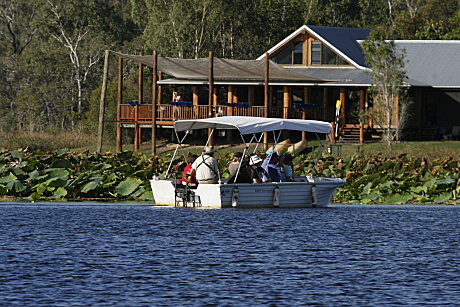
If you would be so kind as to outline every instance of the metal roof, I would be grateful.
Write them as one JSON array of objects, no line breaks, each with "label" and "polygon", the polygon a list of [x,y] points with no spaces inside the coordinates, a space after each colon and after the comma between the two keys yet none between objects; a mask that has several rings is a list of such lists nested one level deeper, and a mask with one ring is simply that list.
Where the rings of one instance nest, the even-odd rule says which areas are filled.
[{"label": "metal roof", "polygon": [[[364,58],[359,41],[366,40],[370,33],[370,29],[348,28],[344,28],[320,26],[309,26],[305,25],[299,28],[277,44],[267,51],[270,54],[275,52],[282,48],[294,38],[301,33],[308,32],[348,61],[353,65],[360,68],[365,68],[365,63]],[[265,57],[265,53],[257,58],[259,61]]]},{"label": "metal roof", "polygon": [[369,37],[370,29],[348,28],[331,27],[321,26],[307,26],[312,32],[332,49],[338,50],[352,60],[356,64],[362,67],[365,67],[365,61],[359,41],[365,40]]},{"label": "metal roof", "polygon": [[429,86],[443,88],[460,88],[460,40],[427,40],[423,41],[419,40],[395,40],[396,47],[400,50],[405,50],[406,56],[405,69],[409,78],[409,84],[413,86]]}]

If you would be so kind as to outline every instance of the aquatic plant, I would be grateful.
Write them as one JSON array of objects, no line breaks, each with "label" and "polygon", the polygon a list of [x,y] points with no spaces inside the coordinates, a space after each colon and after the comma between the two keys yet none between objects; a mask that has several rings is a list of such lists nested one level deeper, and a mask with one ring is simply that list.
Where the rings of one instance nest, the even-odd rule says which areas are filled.
[{"label": "aquatic plant", "polygon": [[[123,200],[154,201],[148,180],[155,176],[163,177],[169,165],[170,153],[159,156],[153,156],[137,152],[126,151],[119,153],[107,152],[103,154],[62,150],[51,152],[32,151],[26,149],[13,151],[4,150],[0,151],[0,197],[34,200]],[[460,204],[460,161],[450,157],[433,160],[411,158],[406,155],[390,158],[377,155],[363,157],[349,156],[336,159],[331,156],[323,156],[315,165],[310,155],[297,155],[294,161],[295,175],[306,175],[312,172],[317,176],[344,178],[348,181],[344,187],[338,189],[333,201],[343,203],[380,203],[401,204],[405,203]],[[228,175],[226,168],[231,159],[232,154],[225,154],[217,159],[222,176]],[[185,163],[178,159],[173,164],[169,177],[180,178]]]}]

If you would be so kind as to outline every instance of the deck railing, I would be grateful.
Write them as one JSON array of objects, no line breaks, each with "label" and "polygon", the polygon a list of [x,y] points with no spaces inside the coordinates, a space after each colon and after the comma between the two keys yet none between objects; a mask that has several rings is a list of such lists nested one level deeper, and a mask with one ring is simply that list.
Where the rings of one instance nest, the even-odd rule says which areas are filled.
[{"label": "deck railing", "polygon": [[[176,106],[163,104],[157,105],[157,112],[156,117],[157,121],[170,121],[188,119],[199,119],[208,117],[208,105],[188,106]],[[135,121],[136,107],[138,116],[137,120],[141,122],[144,121],[148,122],[152,120],[152,104],[141,104],[137,106],[133,106],[126,104],[122,104],[120,112],[120,121]],[[264,117],[264,106],[239,107],[218,105],[214,111],[216,116],[243,116]],[[283,115],[287,114],[289,118],[298,119],[302,119],[302,111],[294,108],[274,107],[270,107],[269,117],[276,118],[283,118]],[[319,119],[319,113],[315,110],[306,110],[306,119]]]}]

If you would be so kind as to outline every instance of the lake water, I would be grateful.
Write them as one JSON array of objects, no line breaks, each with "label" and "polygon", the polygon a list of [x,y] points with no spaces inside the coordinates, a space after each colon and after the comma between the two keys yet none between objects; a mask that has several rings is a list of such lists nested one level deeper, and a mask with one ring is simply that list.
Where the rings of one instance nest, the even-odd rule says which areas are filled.
[{"label": "lake water", "polygon": [[208,305],[231,306],[256,306],[260,305],[283,306],[301,305],[354,306],[398,305],[458,305],[460,301],[460,207],[414,206],[351,206],[337,205],[321,209],[197,209],[156,207],[134,204],[52,203],[36,204],[0,203],[0,306],[140,306],[197,306]]}]

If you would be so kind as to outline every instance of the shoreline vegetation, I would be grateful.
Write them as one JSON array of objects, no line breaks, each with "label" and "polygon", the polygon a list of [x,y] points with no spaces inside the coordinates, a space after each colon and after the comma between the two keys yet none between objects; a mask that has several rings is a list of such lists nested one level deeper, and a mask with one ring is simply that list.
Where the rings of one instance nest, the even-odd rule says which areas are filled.
[{"label": "shoreline vegetation", "polygon": [[[107,152],[100,154],[78,148],[86,139],[80,143],[76,141],[74,150],[52,148],[48,151],[42,151],[47,145],[15,150],[7,149],[0,149],[0,201],[22,200],[29,201],[154,201],[149,182],[153,176],[164,176],[174,149],[173,143],[163,146],[158,155],[154,156],[147,152],[124,151],[120,153]],[[345,178],[347,182],[345,187],[339,188],[331,203],[358,204],[441,204],[456,205],[460,204],[460,142],[432,142],[404,144],[396,144],[391,149],[380,143],[360,145],[343,145],[342,156],[334,157],[323,153],[312,172],[318,176]],[[313,148],[314,152],[296,155],[294,162],[295,175],[305,175],[311,172],[318,149]],[[217,156],[223,178],[227,176],[226,168],[232,157],[232,153],[242,148],[239,147],[224,146]],[[185,164],[180,155],[173,164],[172,172],[178,179]],[[186,147],[185,153],[191,152],[199,153],[202,147]],[[66,139],[55,136],[49,140]],[[14,146],[21,142],[13,142]]]}]

